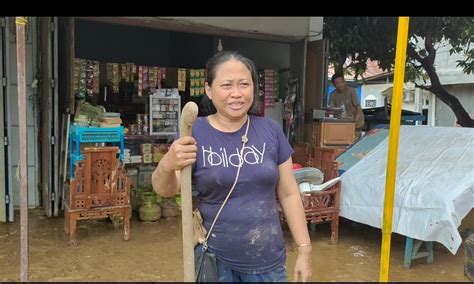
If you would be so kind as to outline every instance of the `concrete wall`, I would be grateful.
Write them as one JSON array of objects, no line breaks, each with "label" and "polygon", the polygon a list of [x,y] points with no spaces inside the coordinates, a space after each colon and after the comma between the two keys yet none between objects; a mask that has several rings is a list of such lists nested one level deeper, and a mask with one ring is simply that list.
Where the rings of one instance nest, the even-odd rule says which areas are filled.
[{"label": "concrete wall", "polygon": [[[451,47],[447,42],[436,45],[435,47],[437,50],[434,64],[438,75],[442,85],[463,84],[470,83],[474,83],[474,75],[472,74],[469,75],[464,73],[460,67],[457,67],[457,61],[466,59],[464,55],[455,53],[451,54],[450,55],[449,50]],[[419,42],[417,46],[424,47],[424,42],[420,37]],[[417,83],[424,85],[424,84],[420,79]],[[428,82],[429,85],[429,79]]]},{"label": "concrete wall", "polygon": [[361,101],[360,101],[362,109],[369,108],[371,108],[366,106],[366,100],[375,100],[376,102],[375,108],[376,107],[382,107],[386,104],[384,100],[385,98],[382,94],[383,91],[393,86],[391,85],[393,84],[373,84],[371,85],[362,85],[361,88]]},{"label": "concrete wall", "polygon": [[[452,47],[447,43],[442,43],[435,46],[437,50],[435,60],[435,64],[436,71],[441,83],[447,91],[458,98],[471,117],[474,117],[474,74],[465,74],[460,67],[457,67],[457,61],[466,58],[461,54],[450,54],[448,50]],[[428,120],[428,125],[441,126],[454,126],[456,121],[453,111],[444,103],[433,95],[430,101]],[[430,85],[429,79],[427,84],[418,79],[418,84],[423,85]],[[424,41],[420,39],[418,45],[422,47],[424,46]]]},{"label": "concrete wall", "polygon": [[[456,96],[469,114],[474,118],[474,84],[459,84],[453,85],[445,86],[446,90],[450,93]],[[451,109],[444,103],[440,100],[436,98],[436,111],[435,126],[454,126],[456,121],[455,115]]]},{"label": "concrete wall", "polygon": [[461,68],[456,66],[458,60],[464,60],[465,58],[463,55],[454,53],[450,55],[449,53],[450,45],[445,44],[440,46],[437,52],[435,60],[435,66],[440,80],[443,85],[453,84],[457,84],[474,83],[474,74],[469,75],[464,73]]},{"label": "concrete wall", "polygon": [[319,40],[323,38],[323,17],[310,17],[309,28],[309,41],[312,41]]}]

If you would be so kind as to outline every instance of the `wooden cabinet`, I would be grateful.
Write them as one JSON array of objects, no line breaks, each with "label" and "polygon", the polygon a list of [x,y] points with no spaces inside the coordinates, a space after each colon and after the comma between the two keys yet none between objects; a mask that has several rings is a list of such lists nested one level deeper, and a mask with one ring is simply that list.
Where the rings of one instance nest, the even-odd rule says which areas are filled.
[{"label": "wooden cabinet", "polygon": [[312,145],[317,147],[340,148],[344,148],[350,145],[354,142],[355,138],[355,122],[352,120],[336,120],[323,120],[313,121],[309,127],[307,127],[307,131],[305,136],[307,141]]},{"label": "wooden cabinet", "polygon": [[125,173],[124,167],[117,157],[118,147],[86,147],[84,150],[84,158],[76,162],[74,169],[74,174],[69,181],[65,181],[63,198],[64,210],[64,229],[66,234],[70,234],[70,245],[77,245],[76,234],[77,222],[80,220],[103,219],[103,218],[112,217],[115,229],[119,226],[118,220],[123,217],[124,240],[129,240],[130,236],[130,219],[131,215],[130,192],[130,185],[129,180]]}]

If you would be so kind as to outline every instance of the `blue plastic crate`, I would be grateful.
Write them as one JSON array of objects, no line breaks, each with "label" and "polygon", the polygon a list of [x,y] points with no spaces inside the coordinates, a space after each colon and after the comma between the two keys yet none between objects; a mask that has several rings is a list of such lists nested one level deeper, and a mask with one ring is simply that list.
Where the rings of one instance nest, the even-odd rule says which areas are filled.
[{"label": "blue plastic crate", "polygon": [[71,180],[74,176],[74,168],[75,162],[83,159],[83,155],[80,151],[80,143],[115,143],[119,144],[120,152],[120,159],[123,160],[124,156],[124,130],[123,126],[112,128],[89,127],[77,126],[73,125],[70,129],[70,170],[70,174]]}]

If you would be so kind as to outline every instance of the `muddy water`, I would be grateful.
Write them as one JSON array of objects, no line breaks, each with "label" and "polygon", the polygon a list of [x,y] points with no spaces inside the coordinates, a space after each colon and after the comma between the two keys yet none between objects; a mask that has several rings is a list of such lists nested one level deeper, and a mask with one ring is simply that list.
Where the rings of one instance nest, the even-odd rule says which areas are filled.
[{"label": "muddy water", "polygon": [[[123,233],[122,229],[114,230],[112,223],[106,220],[79,221],[77,231],[78,247],[67,246],[68,238],[63,232],[63,218],[46,218],[40,208],[29,212],[29,281],[183,281],[182,263],[181,222],[180,218],[162,219],[154,223],[141,223],[133,216],[131,226],[131,239],[127,242],[123,240]],[[329,245],[330,228],[328,223],[316,226],[316,231],[310,231],[313,245],[313,281],[378,281],[379,272],[381,231],[367,226],[342,220],[340,225],[339,244]],[[404,239],[395,233],[392,237],[390,272],[390,281],[469,281],[463,274],[464,256],[464,247],[460,247],[456,255],[452,255],[442,246],[435,243],[434,264],[427,264],[425,259],[414,260],[411,270],[403,268]],[[20,268],[20,242],[19,215],[15,223],[0,224],[0,281],[19,281]],[[285,231],[288,249],[288,258],[287,263],[290,282],[291,281],[296,254],[291,248],[291,240],[289,232]]]}]

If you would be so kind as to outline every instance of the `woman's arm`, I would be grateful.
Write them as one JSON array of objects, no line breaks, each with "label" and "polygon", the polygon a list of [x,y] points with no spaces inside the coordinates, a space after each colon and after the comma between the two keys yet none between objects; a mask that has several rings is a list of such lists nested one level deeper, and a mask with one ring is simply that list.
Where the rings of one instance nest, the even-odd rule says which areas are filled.
[{"label": "woman's arm", "polygon": [[180,186],[180,170],[189,165],[195,162],[197,149],[195,138],[188,136],[175,140],[172,144],[168,152],[163,157],[154,171],[152,175],[152,184],[154,189],[160,196],[169,197],[176,195]]},{"label": "woman's arm", "polygon": [[288,160],[279,166],[279,170],[280,178],[277,191],[279,200],[294,240],[298,247],[298,257],[295,265],[294,276],[296,282],[298,275],[301,275],[302,281],[309,281],[312,273],[311,270],[311,242],[308,231],[305,213],[298,186],[294,177],[292,165],[293,165],[291,157]]}]

